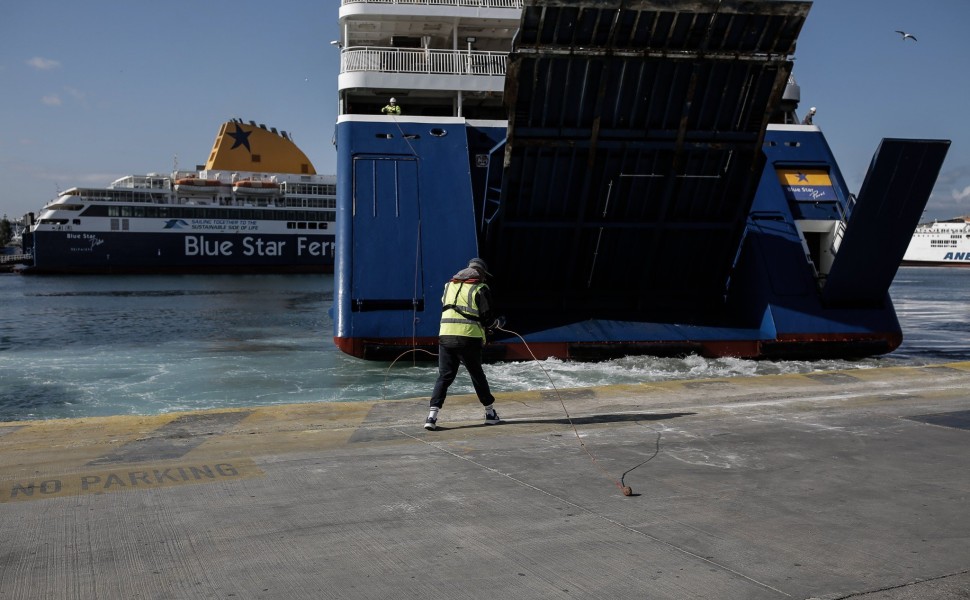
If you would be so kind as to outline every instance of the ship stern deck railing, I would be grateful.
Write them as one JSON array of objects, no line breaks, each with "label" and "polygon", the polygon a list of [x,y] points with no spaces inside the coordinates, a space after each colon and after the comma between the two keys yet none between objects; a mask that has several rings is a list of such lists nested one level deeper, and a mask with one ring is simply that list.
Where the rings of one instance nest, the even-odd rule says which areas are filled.
[{"label": "ship stern deck railing", "polygon": [[523,6],[523,0],[341,0],[341,5],[364,4],[416,5],[437,6],[476,7],[477,8],[508,8],[521,9]]},{"label": "ship stern deck railing", "polygon": [[447,75],[505,76],[508,53],[503,52],[419,49],[407,49],[388,47],[352,47],[344,49],[341,53],[340,73],[364,72],[412,73]]}]

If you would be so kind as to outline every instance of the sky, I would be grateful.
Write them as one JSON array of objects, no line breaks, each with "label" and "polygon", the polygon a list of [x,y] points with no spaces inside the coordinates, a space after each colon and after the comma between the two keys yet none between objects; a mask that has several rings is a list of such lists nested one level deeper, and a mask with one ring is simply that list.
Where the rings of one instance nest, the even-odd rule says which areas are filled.
[{"label": "sky", "polygon": [[[192,168],[206,161],[220,124],[237,116],[290,132],[321,174],[336,171],[336,154],[332,142],[337,109],[338,49],[329,42],[337,38],[339,0],[221,0],[149,2],[142,0],[32,0],[28,2],[5,2],[0,9],[0,216],[18,217],[38,210],[61,190],[74,186],[105,186],[120,176]],[[953,141],[922,221],[970,215],[970,38],[963,29],[970,23],[970,0],[815,0],[797,44],[793,74],[801,88],[800,114],[816,106],[815,124],[822,129],[852,193],[857,193],[881,138],[949,139]],[[911,31],[919,41],[905,40],[895,30]]]}]

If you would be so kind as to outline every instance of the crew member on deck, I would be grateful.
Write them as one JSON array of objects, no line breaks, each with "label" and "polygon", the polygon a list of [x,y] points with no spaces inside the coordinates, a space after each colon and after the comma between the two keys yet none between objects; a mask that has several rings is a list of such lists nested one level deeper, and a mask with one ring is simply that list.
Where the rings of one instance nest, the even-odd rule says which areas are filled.
[{"label": "crew member on deck", "polygon": [[816,112],[816,107],[811,107],[808,112],[804,118],[802,122],[803,125],[813,125],[813,118]]},{"label": "crew member on deck", "polygon": [[382,108],[382,114],[391,115],[401,115],[401,108],[397,103],[396,99],[392,97],[389,101],[389,104]]}]

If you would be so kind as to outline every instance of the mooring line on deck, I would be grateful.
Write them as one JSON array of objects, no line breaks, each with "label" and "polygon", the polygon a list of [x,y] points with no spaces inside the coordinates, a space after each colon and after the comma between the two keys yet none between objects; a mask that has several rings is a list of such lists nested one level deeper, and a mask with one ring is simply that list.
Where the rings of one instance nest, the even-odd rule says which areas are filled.
[{"label": "mooring line on deck", "polygon": [[632,488],[626,486],[623,480],[623,475],[618,480],[598,462],[596,458],[586,445],[581,436],[569,413],[561,394],[560,393],[551,376],[532,351],[525,339],[517,332],[497,326],[496,329],[516,336],[523,344],[528,351],[536,365],[541,369],[549,381],[560,403],[567,420],[572,428],[581,447],[598,469],[620,489],[624,496],[631,496],[633,493]]}]

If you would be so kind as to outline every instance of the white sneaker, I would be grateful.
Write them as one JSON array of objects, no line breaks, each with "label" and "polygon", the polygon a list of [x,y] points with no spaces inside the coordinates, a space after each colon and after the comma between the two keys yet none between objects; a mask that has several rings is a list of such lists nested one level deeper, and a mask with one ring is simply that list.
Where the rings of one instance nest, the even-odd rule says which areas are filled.
[{"label": "white sneaker", "polygon": [[485,418],[484,425],[494,425],[498,424],[502,422],[499,416],[495,410],[490,408],[491,409],[486,409]]}]

